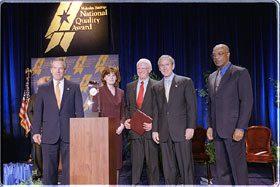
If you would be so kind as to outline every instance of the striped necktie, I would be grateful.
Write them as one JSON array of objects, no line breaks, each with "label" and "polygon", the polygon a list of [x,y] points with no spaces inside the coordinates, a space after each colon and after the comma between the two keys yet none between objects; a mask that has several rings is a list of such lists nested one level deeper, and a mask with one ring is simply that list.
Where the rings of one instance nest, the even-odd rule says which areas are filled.
[{"label": "striped necktie", "polygon": [[217,92],[219,86],[221,81],[222,75],[221,76],[221,71],[219,70],[216,77],[215,86],[215,91]]}]

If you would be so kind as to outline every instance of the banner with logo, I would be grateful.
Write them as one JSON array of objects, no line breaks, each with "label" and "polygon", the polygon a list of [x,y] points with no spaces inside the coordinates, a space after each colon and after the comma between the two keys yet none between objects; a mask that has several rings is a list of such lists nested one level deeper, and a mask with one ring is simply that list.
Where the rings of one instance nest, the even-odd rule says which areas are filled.
[{"label": "banner with logo", "polygon": [[52,18],[49,23],[43,23],[49,25],[49,26],[44,36],[44,41],[43,43],[45,51],[44,52],[44,56],[68,56],[86,54],[92,54],[96,51],[106,51],[108,48],[109,35],[108,34],[108,10],[106,4],[100,3],[84,3],[78,1],[74,2],[61,2],[58,7],[54,6],[54,15],[50,15],[49,17]]},{"label": "banner with logo", "polygon": [[[89,98],[88,89],[89,81],[96,81],[101,86],[101,73],[106,66],[117,67],[117,69],[119,64],[118,61],[118,55],[92,55],[88,56],[79,56],[63,57],[66,62],[67,66],[65,78],[70,81],[78,83],[80,87],[82,94],[84,105],[84,109],[85,113],[92,111],[88,104]],[[50,71],[51,63],[56,57],[51,57],[47,58],[32,58],[31,63],[32,70],[31,85],[32,94],[37,91],[37,87],[36,83],[38,79],[42,77],[51,78],[51,73]]]}]

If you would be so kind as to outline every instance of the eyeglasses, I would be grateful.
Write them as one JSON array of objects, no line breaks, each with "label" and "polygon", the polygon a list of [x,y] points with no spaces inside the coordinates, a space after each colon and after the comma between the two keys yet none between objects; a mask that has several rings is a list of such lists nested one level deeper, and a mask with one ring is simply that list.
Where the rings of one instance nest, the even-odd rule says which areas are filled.
[{"label": "eyeglasses", "polygon": [[212,60],[214,57],[221,56],[228,53],[229,52],[219,52],[217,53],[212,53],[211,56]]}]

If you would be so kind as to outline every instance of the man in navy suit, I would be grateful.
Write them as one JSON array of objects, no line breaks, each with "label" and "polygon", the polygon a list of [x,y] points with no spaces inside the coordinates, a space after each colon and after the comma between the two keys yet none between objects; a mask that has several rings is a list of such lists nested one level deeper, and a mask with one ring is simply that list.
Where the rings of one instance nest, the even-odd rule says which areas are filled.
[{"label": "man in navy suit", "polygon": [[[64,76],[66,68],[66,64],[63,59],[57,58],[51,64],[51,68],[52,80],[39,88],[35,103],[35,110],[33,120],[33,139],[35,143],[41,144],[43,156],[43,184],[52,185],[50,184],[56,185],[58,182],[58,171],[59,155],[61,155],[62,167],[62,184],[69,184],[69,132],[70,128],[69,127],[70,118],[84,117],[82,97],[79,85],[73,83],[65,79]],[[42,128],[42,134],[40,133]]]},{"label": "man in navy suit", "polygon": [[232,64],[229,60],[230,54],[228,46],[224,44],[214,46],[212,54],[213,60],[217,68],[217,70],[210,75],[208,79],[209,104],[208,125],[207,135],[209,140],[214,140],[216,155],[217,179],[218,184],[225,185],[244,185],[248,184],[248,176],[245,145],[245,138],[244,134],[246,129],[247,129],[251,113],[253,102],[253,97],[251,79],[247,69]]}]

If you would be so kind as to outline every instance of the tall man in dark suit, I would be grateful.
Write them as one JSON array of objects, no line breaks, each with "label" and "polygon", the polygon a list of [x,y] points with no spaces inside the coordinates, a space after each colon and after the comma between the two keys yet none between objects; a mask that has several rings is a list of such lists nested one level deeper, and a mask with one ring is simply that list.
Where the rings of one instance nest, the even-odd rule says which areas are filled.
[{"label": "tall man in dark suit", "polygon": [[[33,136],[34,142],[42,145],[43,159],[43,184],[52,184],[54,185],[58,183],[58,172],[59,154],[61,155],[62,167],[62,184],[69,184],[69,142],[70,130],[69,126],[70,118],[80,117],[84,117],[81,92],[79,86],[65,79],[64,78],[66,67],[66,63],[61,59],[55,59],[51,65],[52,80],[39,88],[35,104],[35,111],[33,121]],[[40,133],[42,128],[42,134]]]},{"label": "tall man in dark suit", "polygon": [[[146,132],[142,135],[140,135],[130,130],[131,150],[132,170],[132,184],[139,184],[141,176],[144,163],[144,160],[146,160],[146,166],[147,170],[148,182],[151,185],[155,185],[159,184],[159,177],[158,154],[158,146],[152,139],[151,133],[152,125],[151,123],[144,123],[143,126]],[[151,62],[147,59],[142,58],[138,61],[136,66],[137,70],[138,80],[132,82],[127,85],[127,100],[127,118],[128,118],[125,122],[125,128],[130,129],[130,119],[134,112],[138,109],[148,115],[152,117],[153,115],[153,99],[152,86],[157,82],[149,78],[149,74],[152,70]]]},{"label": "tall man in dark suit", "polygon": [[194,176],[193,170],[192,145],[191,140],[193,136],[196,125],[197,108],[196,99],[196,95],[193,83],[190,78],[176,75],[173,72],[175,65],[174,59],[168,55],[163,55],[159,58],[158,63],[159,69],[164,77],[160,82],[154,85],[153,89],[155,97],[154,104],[154,115],[152,135],[154,141],[160,144],[162,154],[163,170],[166,184],[193,184]]},{"label": "tall man in dark suit", "polygon": [[214,46],[212,54],[213,60],[218,69],[210,75],[208,81],[209,103],[208,125],[207,136],[209,140],[214,140],[216,155],[217,179],[218,184],[227,185],[233,184],[238,185],[244,185],[248,184],[248,175],[246,158],[245,141],[244,131],[247,129],[253,103],[253,98],[251,80],[247,69],[233,65],[229,60],[230,54],[228,46],[224,44]]}]

